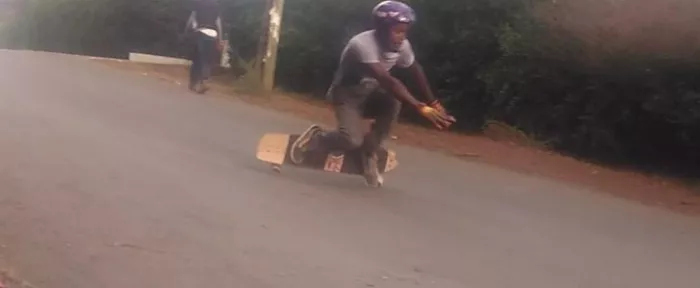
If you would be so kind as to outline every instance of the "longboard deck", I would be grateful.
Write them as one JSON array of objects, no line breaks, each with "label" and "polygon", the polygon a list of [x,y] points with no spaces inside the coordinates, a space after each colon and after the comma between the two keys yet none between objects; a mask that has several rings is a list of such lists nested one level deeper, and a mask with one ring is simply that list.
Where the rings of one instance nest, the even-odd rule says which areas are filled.
[{"label": "longboard deck", "polygon": [[[305,168],[329,172],[360,175],[362,171],[359,151],[351,151],[344,154],[330,154],[326,153],[322,155],[309,155],[303,164],[295,165],[291,160],[289,154],[291,146],[301,134],[267,133],[259,140],[256,155],[257,159],[271,164],[278,172],[283,165],[293,165]],[[380,174],[394,170],[398,165],[395,151],[383,148],[378,153]]]}]

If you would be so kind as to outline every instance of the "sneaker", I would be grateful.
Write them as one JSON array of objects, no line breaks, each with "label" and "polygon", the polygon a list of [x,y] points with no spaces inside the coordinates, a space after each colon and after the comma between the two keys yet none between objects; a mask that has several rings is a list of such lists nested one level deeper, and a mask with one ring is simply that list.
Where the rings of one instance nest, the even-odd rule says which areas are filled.
[{"label": "sneaker", "polygon": [[197,90],[197,93],[202,94],[206,93],[210,88],[208,88],[210,87],[203,82],[205,81],[201,81]]},{"label": "sneaker", "polygon": [[364,167],[364,171],[363,175],[368,186],[377,188],[383,186],[384,181],[383,176],[379,173],[378,164],[378,156],[374,153],[370,156],[363,160]]},{"label": "sneaker", "polygon": [[322,128],[319,125],[313,124],[302,133],[296,141],[292,144],[292,148],[290,150],[290,158],[293,163],[299,165],[304,161],[304,157],[306,153],[314,148],[315,141],[316,137],[322,132]]}]

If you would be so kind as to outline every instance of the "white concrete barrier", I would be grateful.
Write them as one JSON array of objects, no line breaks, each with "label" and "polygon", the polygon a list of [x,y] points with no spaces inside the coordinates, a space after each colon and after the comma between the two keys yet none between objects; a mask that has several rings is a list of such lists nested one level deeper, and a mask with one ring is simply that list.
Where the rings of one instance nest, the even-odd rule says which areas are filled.
[{"label": "white concrete barrier", "polygon": [[[190,65],[191,61],[186,59],[170,57],[149,54],[139,53],[135,53],[131,52],[133,53],[129,53],[129,61],[135,62],[146,63],[159,64],[182,65]],[[224,44],[224,48],[221,52],[221,54],[219,66],[223,67],[228,68],[230,67],[228,51],[230,48],[227,40],[225,40],[223,44]]]},{"label": "white concrete barrier", "polygon": [[144,63],[160,64],[181,65],[190,65],[191,61],[185,59],[170,57],[154,55],[139,53],[129,53],[129,61]]}]

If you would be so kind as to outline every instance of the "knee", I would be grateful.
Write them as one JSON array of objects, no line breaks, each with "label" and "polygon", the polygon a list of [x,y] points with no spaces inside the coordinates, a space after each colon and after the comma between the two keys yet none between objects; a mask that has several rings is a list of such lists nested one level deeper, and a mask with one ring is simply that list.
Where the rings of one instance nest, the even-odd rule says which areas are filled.
[{"label": "knee", "polygon": [[388,104],[388,109],[389,111],[394,117],[398,116],[401,110],[402,104],[399,100],[395,99],[391,99]]},{"label": "knee", "polygon": [[354,150],[359,148],[362,147],[364,141],[364,137],[365,136],[360,133],[350,133],[352,132],[346,130],[342,130],[341,132],[343,139],[344,145],[346,150]]}]

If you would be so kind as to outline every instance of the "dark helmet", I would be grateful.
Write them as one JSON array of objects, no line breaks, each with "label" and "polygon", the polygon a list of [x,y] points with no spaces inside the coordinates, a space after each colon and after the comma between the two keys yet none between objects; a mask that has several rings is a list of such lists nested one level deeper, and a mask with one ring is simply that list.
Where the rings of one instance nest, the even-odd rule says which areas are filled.
[{"label": "dark helmet", "polygon": [[406,4],[398,1],[383,1],[375,6],[372,12],[372,17],[374,22],[375,28],[386,28],[396,24],[404,23],[407,24],[411,24],[416,21],[416,16],[414,10]]}]

